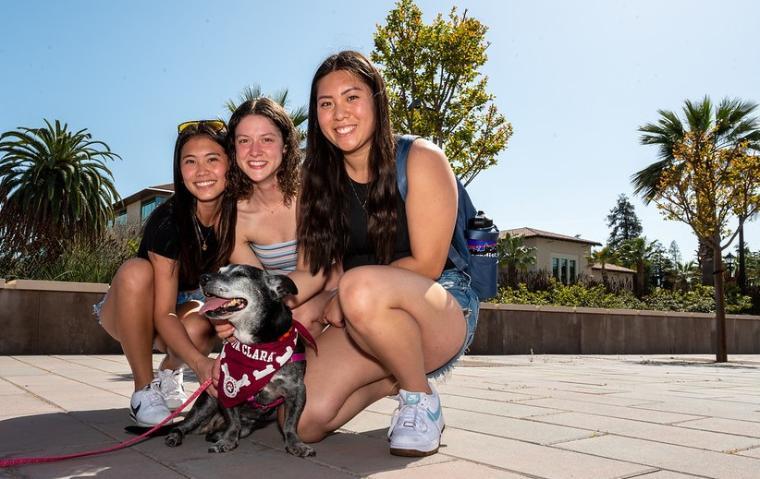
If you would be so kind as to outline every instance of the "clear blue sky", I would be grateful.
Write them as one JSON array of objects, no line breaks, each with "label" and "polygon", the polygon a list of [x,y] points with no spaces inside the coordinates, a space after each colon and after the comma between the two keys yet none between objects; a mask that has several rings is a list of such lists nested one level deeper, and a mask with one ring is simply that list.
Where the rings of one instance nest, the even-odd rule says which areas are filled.
[{"label": "clear blue sky", "polygon": [[[707,93],[716,101],[727,95],[760,102],[760,51],[756,40],[760,25],[760,5],[751,1],[462,1],[458,2],[423,0],[418,2],[428,20],[456,4],[489,26],[489,61],[484,70],[499,108],[513,124],[515,133],[497,166],[481,174],[469,188],[477,205],[493,216],[502,229],[527,226],[604,242],[609,232],[604,219],[620,193],[633,196],[629,176],[657,159],[653,148],[639,145],[637,127],[658,118],[657,109],[679,110],[685,98],[699,99]],[[0,2],[0,62],[3,82],[0,91],[0,131],[42,124],[43,118],[65,120],[73,129],[86,128],[124,158],[112,166],[119,192],[125,197],[142,188],[171,181],[171,157],[177,124],[185,120],[225,116],[223,104],[250,83],[259,83],[267,93],[288,87],[295,105],[307,103],[310,80],[316,67],[329,53],[348,48],[370,53],[375,25],[383,22],[394,2],[302,1],[276,2],[232,1],[28,1]],[[697,242],[686,225],[662,220],[655,208],[633,199],[648,239],[659,239],[666,247],[676,239],[685,257],[691,256]],[[753,250],[760,248],[760,220],[747,227],[747,240]]]}]

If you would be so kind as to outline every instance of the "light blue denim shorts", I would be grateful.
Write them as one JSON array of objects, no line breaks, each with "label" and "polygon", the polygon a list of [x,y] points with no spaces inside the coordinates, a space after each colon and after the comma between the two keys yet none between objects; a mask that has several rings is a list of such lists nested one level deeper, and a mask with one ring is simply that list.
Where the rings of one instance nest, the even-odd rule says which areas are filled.
[{"label": "light blue denim shorts", "polygon": [[[195,300],[193,301],[205,302],[206,298],[200,288],[188,291],[179,291],[177,298],[177,306]],[[107,292],[100,301],[92,306],[92,312],[100,325],[101,322],[101,315],[102,307],[108,295]]]},{"label": "light blue denim shorts", "polygon": [[459,352],[445,364],[439,368],[427,374],[428,377],[434,379],[442,376],[449,372],[458,359],[466,352],[474,338],[479,312],[479,307],[480,301],[472,287],[469,275],[456,269],[448,269],[443,271],[442,276],[436,281],[442,286],[455,298],[460,305],[464,314],[464,318],[466,322],[466,335],[465,340]]}]

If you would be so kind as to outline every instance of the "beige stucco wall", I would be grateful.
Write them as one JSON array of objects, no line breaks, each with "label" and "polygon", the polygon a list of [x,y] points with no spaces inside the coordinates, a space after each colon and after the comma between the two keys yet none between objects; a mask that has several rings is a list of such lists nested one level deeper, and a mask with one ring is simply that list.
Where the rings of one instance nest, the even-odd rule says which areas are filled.
[{"label": "beige stucco wall", "polygon": [[137,201],[127,205],[127,224],[140,224],[141,220],[141,202]]},{"label": "beige stucco wall", "polygon": [[[611,271],[607,270],[606,273],[608,280],[613,283],[625,284],[627,288],[632,290],[633,286],[634,278],[634,273],[630,273],[615,271]],[[600,269],[590,269],[589,273],[591,277],[597,281],[602,281],[602,275]]]},{"label": "beige stucco wall", "polygon": [[589,274],[588,262],[586,258],[590,253],[590,246],[585,244],[554,240],[543,238],[534,237],[523,239],[526,246],[536,248],[536,264],[528,268],[532,271],[545,270],[551,274],[552,270],[552,265],[551,258],[554,256],[565,256],[576,260],[577,267],[577,274],[585,273]]}]

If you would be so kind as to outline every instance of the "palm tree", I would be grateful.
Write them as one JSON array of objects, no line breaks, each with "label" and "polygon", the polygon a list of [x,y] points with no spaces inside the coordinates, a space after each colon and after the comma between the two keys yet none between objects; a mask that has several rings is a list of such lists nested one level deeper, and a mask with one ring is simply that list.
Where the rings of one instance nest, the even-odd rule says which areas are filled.
[{"label": "palm tree", "polygon": [[674,264],[673,275],[674,275],[673,282],[673,289],[679,289],[685,291],[689,290],[692,283],[697,273],[697,266],[692,260],[687,262],[677,262]]},{"label": "palm tree", "polygon": [[517,270],[525,271],[530,265],[536,264],[535,250],[537,249],[533,247],[528,247],[523,244],[523,238],[520,236],[514,236],[506,232],[504,237],[500,238],[497,244],[497,248],[499,259],[499,265],[507,267],[507,281],[509,286],[513,288],[517,288]]},{"label": "palm tree", "polygon": [[[289,93],[288,89],[283,89],[276,92],[272,95],[263,95],[260,85],[254,84],[244,88],[237,101],[230,99],[224,105],[231,115],[237,108],[243,102],[266,96],[282,106],[287,110]],[[305,133],[302,126],[308,118],[308,111],[306,106],[301,106],[287,112],[294,125],[299,132],[301,141],[305,138]]]},{"label": "palm tree", "polygon": [[639,297],[643,296],[647,288],[646,281],[647,278],[646,271],[649,265],[652,253],[656,242],[647,244],[646,238],[641,237],[625,240],[621,243],[617,252],[618,256],[625,266],[636,270],[635,294]]},{"label": "palm tree", "polygon": [[587,260],[591,265],[600,264],[601,270],[602,281],[605,287],[609,286],[606,267],[607,264],[615,264],[617,257],[615,251],[608,246],[605,246],[600,249],[591,253]]},{"label": "palm tree", "polygon": [[94,140],[86,129],[73,132],[56,120],[54,126],[45,119],[45,128],[20,128],[0,134],[0,235],[7,244],[46,247],[50,242],[75,238],[94,238],[104,231],[113,216],[112,204],[120,198],[113,183],[113,177],[105,161],[121,158],[103,142]]},{"label": "palm tree", "polygon": [[[674,147],[683,141],[688,134],[694,134],[698,137],[702,137],[710,131],[714,136],[716,149],[733,149],[745,144],[747,149],[756,152],[760,151],[760,125],[753,113],[757,107],[756,103],[724,98],[715,109],[709,97],[705,96],[700,102],[686,100],[682,111],[686,120],[685,124],[675,112],[659,109],[660,119],[655,123],[648,123],[638,129],[642,133],[641,143],[645,145],[654,145],[658,147],[658,161],[635,173],[632,177],[635,194],[641,194],[646,205],[652,202],[658,193],[661,176],[664,170],[674,163]],[[709,249],[700,241],[700,255],[702,271],[702,283],[707,284],[713,283],[712,263],[709,259]],[[745,219],[740,217],[739,222],[742,228]],[[744,236],[740,235],[740,244]]]}]

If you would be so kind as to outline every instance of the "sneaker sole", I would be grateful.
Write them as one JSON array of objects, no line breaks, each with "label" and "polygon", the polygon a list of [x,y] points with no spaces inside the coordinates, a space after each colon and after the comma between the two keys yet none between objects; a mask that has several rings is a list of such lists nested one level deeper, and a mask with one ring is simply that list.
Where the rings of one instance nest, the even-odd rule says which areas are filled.
[{"label": "sneaker sole", "polygon": [[130,417],[135,424],[140,427],[145,428],[152,428],[160,423],[151,424],[142,422],[137,420],[136,416],[132,413],[130,411]]},{"label": "sneaker sole", "polygon": [[392,455],[404,457],[424,457],[432,455],[437,453],[440,447],[435,447],[435,449],[428,451],[424,451],[412,449],[407,449],[391,448],[390,452]]},{"label": "sneaker sole", "polygon": [[[428,450],[427,451],[416,449],[396,448],[390,447],[390,454],[397,456],[406,457],[424,457],[432,455],[437,453],[439,449],[440,445],[440,436],[439,441],[437,445],[435,445],[434,449]],[[445,428],[445,424],[441,432],[441,438]]]}]

